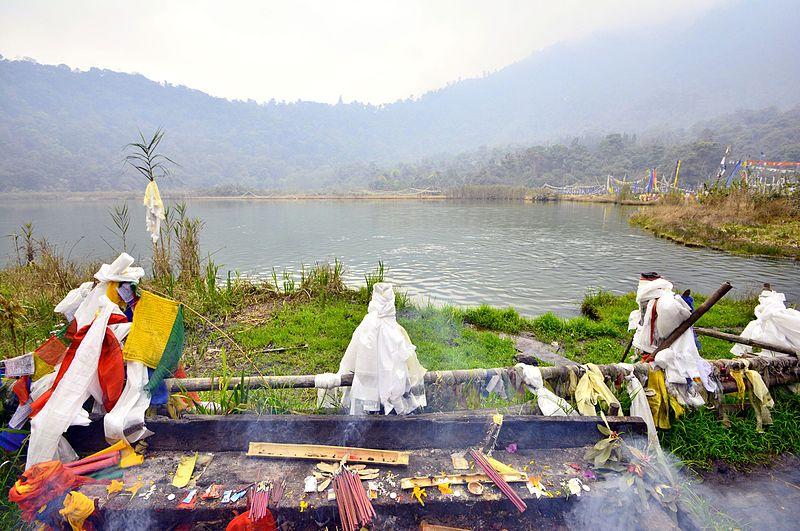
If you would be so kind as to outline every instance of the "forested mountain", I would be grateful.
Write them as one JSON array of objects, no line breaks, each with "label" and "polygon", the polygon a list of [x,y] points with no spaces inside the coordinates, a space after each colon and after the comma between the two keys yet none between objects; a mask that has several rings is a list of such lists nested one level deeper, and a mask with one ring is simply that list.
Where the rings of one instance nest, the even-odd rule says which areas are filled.
[{"label": "forested mountain", "polygon": [[651,167],[661,176],[674,175],[676,160],[681,159],[681,183],[695,185],[713,180],[717,173],[720,161],[730,145],[730,159],[759,159],[762,155],[769,160],[800,161],[800,106],[782,112],[772,108],[756,111],[744,111],[701,122],[686,130],[656,131],[638,135],[613,133],[603,136],[587,135],[552,144],[527,147],[501,147],[479,149],[448,157],[430,157],[371,170],[370,188],[376,190],[397,190],[411,187],[440,189],[462,185],[479,184],[497,184],[536,187],[546,184],[557,186],[576,183],[603,184],[607,175],[629,180],[642,178]]},{"label": "forested mountain", "polygon": [[[656,30],[597,35],[575,43],[554,46],[484,78],[462,81],[418,98],[377,107],[359,104],[280,103],[232,102],[183,87],[155,83],[141,76],[94,69],[84,72],[27,61],[0,61],[0,190],[85,190],[141,187],[134,173],[123,173],[121,148],[136,137],[138,128],[147,133],[162,125],[168,132],[162,147],[180,163],[172,186],[192,189],[231,186],[261,189],[338,189],[366,186],[404,162],[433,156],[448,162],[455,153],[491,152],[497,146],[542,144],[541,150],[559,151],[559,139],[581,139],[575,150],[603,149],[609,155],[599,167],[595,159],[542,169],[535,178],[558,180],[587,178],[585,173],[638,171],[639,159],[675,161],[669,146],[693,139],[708,140],[684,131],[693,123],[742,109],[787,108],[800,103],[800,41],[796,34],[800,12],[791,0],[728,3],[693,24],[674,24]],[[630,152],[646,131],[664,153]],[[772,152],[768,135],[747,140]],[[748,115],[737,113],[725,125],[736,128]],[[607,133],[619,131],[619,141]]]}]

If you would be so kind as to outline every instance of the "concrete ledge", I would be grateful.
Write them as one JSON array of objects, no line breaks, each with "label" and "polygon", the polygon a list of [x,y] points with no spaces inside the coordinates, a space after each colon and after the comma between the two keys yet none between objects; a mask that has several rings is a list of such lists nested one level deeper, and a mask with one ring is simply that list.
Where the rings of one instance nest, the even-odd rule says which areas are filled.
[{"label": "concrete ledge", "polygon": [[[191,415],[179,420],[160,417],[146,420],[147,427],[156,434],[147,440],[151,451],[246,451],[250,441],[356,446],[380,449],[414,450],[426,448],[467,448],[481,443],[491,422],[491,416],[464,415],[455,413],[434,413],[402,417],[394,416],[294,415],[239,415],[217,416]],[[521,448],[536,449],[581,447],[596,443],[600,436],[596,426],[603,421],[598,417],[554,417],[505,415],[498,443],[502,448],[514,441]],[[79,452],[95,451],[105,447],[102,422],[93,422],[89,427],[72,427],[67,433],[68,439]],[[623,434],[644,436],[647,428],[641,419],[632,417],[607,417],[612,429]]]}]

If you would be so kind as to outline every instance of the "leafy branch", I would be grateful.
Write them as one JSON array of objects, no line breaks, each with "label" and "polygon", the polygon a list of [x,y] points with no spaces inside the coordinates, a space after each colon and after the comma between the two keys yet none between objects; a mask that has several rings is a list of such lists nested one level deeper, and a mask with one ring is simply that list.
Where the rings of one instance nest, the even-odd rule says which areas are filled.
[{"label": "leafy branch", "polygon": [[139,130],[140,141],[127,144],[125,148],[129,153],[125,158],[125,162],[134,168],[141,174],[150,181],[155,181],[157,177],[164,177],[170,174],[169,165],[178,165],[172,159],[158,152],[158,147],[164,136],[165,132],[160,126],[155,132],[149,141],[144,137],[143,133]]}]

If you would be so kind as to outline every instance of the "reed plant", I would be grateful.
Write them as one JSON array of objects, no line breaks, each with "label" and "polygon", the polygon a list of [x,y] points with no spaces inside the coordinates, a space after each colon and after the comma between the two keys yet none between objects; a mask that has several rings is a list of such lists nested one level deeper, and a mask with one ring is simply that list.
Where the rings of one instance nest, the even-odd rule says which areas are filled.
[{"label": "reed plant", "polygon": [[333,264],[327,263],[318,263],[307,272],[304,266],[301,271],[301,281],[298,289],[310,296],[324,296],[332,294],[342,293],[347,289],[344,283],[343,276],[344,269],[342,263],[336,258]]},{"label": "reed plant", "polygon": [[118,254],[122,252],[129,252],[127,242],[127,237],[130,226],[130,214],[127,203],[123,203],[118,205],[114,205],[109,212],[112,222],[112,226],[105,228],[118,240],[121,245],[121,249],[112,245],[101,236],[101,238],[111,250]]}]

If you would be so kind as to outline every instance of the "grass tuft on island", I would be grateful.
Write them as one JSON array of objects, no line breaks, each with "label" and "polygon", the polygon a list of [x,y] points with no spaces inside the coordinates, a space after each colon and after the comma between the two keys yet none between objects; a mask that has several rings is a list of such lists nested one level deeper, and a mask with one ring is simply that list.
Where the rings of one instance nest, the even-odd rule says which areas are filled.
[{"label": "grass tuft on island", "polygon": [[696,199],[687,199],[680,196],[666,196],[658,204],[645,208],[641,208],[630,217],[630,223],[650,231],[657,235],[688,246],[707,247],[742,255],[754,255],[800,259],[800,191],[774,193],[760,191],[741,185],[728,188],[713,188]]}]

